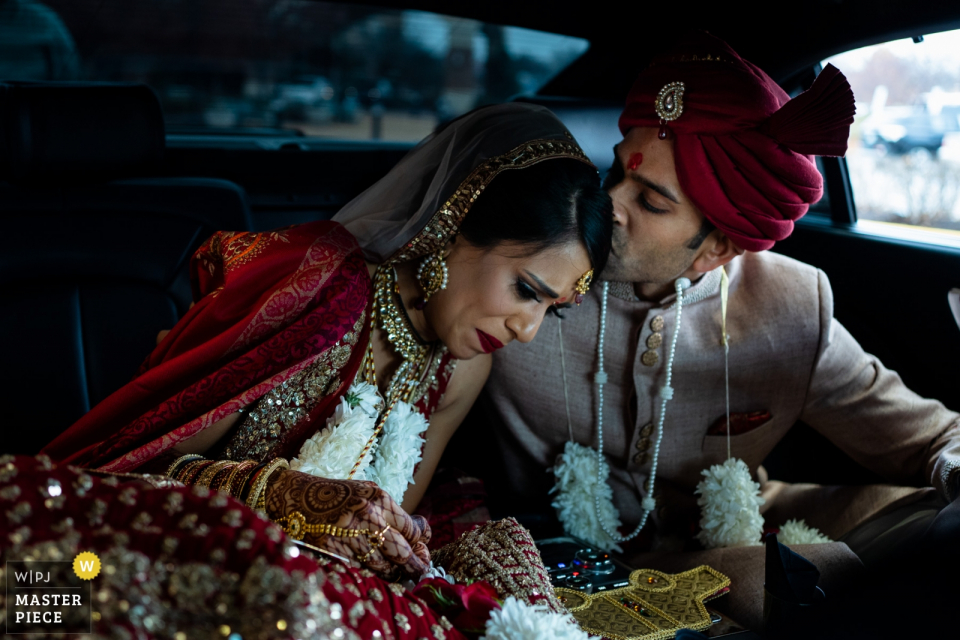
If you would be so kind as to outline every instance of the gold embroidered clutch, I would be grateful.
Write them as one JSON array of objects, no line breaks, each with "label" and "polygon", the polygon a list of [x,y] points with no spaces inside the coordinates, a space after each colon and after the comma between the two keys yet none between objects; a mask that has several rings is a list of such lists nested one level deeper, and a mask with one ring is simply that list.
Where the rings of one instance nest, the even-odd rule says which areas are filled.
[{"label": "gold embroidered clutch", "polygon": [[711,619],[704,603],[729,592],[730,579],[708,566],[702,566],[679,574],[668,574],[648,569],[638,569],[629,575],[629,586],[589,595],[566,588],[556,588],[555,592],[560,601],[574,616],[584,631],[613,640],[659,640],[671,638],[682,628],[701,631],[711,626]]}]

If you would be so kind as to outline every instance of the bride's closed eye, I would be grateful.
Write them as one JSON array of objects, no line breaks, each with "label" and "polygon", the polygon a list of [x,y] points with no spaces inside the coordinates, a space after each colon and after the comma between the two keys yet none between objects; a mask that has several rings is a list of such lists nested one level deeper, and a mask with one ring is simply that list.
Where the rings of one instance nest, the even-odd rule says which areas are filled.
[{"label": "bride's closed eye", "polygon": [[532,300],[538,303],[542,302],[538,295],[536,290],[520,277],[518,277],[515,285],[517,294],[520,300],[525,301]]}]

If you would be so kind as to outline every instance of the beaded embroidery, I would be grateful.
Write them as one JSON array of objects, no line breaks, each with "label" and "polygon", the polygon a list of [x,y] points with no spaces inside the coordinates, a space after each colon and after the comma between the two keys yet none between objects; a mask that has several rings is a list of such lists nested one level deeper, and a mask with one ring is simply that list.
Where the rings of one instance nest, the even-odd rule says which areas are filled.
[{"label": "beaded embroidery", "polygon": [[262,396],[254,409],[248,415],[226,446],[223,458],[231,460],[251,459],[263,462],[282,441],[284,435],[298,425],[300,421],[307,417],[318,401],[340,386],[339,371],[348,362],[366,318],[365,310],[350,331],[312,364]]}]

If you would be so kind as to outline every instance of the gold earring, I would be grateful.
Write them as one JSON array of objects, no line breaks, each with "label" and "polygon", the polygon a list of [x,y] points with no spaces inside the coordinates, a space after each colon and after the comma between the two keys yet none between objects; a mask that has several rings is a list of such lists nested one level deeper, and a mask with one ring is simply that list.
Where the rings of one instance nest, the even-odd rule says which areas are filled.
[{"label": "gold earring", "polygon": [[415,302],[414,307],[420,311],[424,308],[431,295],[446,288],[448,281],[448,268],[441,250],[436,253],[427,256],[420,262],[417,273],[417,280],[424,292],[423,298]]},{"label": "gold earring", "polygon": [[582,303],[584,296],[589,290],[592,280],[594,271],[591,269],[583,275],[577,282],[574,288],[575,293],[574,300],[578,306]]}]

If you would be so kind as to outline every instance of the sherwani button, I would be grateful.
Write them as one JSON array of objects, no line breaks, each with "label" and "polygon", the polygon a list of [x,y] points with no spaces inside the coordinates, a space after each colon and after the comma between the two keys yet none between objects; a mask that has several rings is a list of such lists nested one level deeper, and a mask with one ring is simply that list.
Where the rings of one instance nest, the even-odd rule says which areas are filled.
[{"label": "sherwani button", "polygon": [[643,438],[637,442],[636,447],[638,451],[643,452],[650,448],[651,443],[649,438]]},{"label": "sherwani button", "polygon": [[662,343],[662,333],[653,333],[648,336],[646,343],[646,346],[650,349],[656,349],[660,347]]},{"label": "sherwani button", "polygon": [[648,350],[642,354],[641,359],[642,365],[650,367],[655,366],[659,360],[659,356],[656,351]]},{"label": "sherwani button", "polygon": [[661,331],[664,327],[664,320],[662,316],[657,316],[652,319],[650,323],[650,327],[652,331],[657,332]]},{"label": "sherwani button", "polygon": [[649,438],[653,431],[654,426],[651,421],[641,428],[640,432],[640,436],[644,438]]},{"label": "sherwani button", "polygon": [[648,452],[641,452],[636,454],[633,459],[636,464],[641,466],[646,464],[650,460],[650,456]]}]

